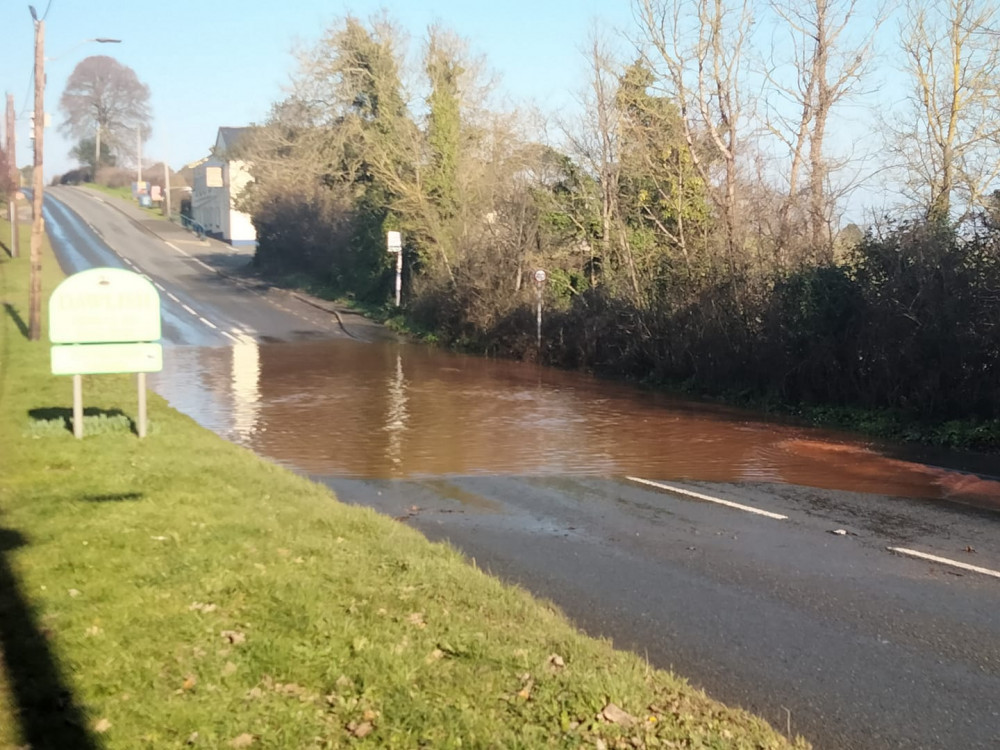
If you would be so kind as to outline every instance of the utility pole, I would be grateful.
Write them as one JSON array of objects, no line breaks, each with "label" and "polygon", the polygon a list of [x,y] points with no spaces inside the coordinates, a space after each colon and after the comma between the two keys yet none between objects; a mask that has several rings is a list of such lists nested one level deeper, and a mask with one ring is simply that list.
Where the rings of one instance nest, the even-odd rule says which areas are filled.
[{"label": "utility pole", "polygon": [[136,186],[137,192],[140,188],[139,182],[140,184],[142,181],[142,169],[141,162],[142,164],[141,142],[142,136],[141,129],[141,125],[137,127],[137,188]]},{"label": "utility pole", "polygon": [[44,185],[43,166],[43,137],[45,120],[44,101],[45,76],[44,69],[44,20],[38,19],[34,6],[29,6],[35,25],[34,100],[34,148],[33,171],[33,219],[30,243],[29,340],[36,341],[40,339],[41,333],[41,250],[44,227],[42,214]]},{"label": "utility pole", "polygon": [[19,176],[16,163],[16,139],[15,135],[16,119],[14,104],[14,98],[12,94],[7,94],[6,123],[6,148],[8,156],[10,173],[9,175],[12,192],[9,198],[9,206],[11,229],[11,257],[19,257],[19,230],[17,196],[20,184]]},{"label": "utility pole", "polygon": [[165,214],[168,220],[171,220],[171,196],[170,192],[171,188],[170,183],[170,169],[166,159],[164,159],[164,171],[165,193],[164,198],[165,204]]},{"label": "utility pole", "polygon": [[101,126],[100,122],[97,122],[95,130],[95,150],[94,167],[93,169],[94,173],[91,177],[92,182],[97,183],[97,175],[100,165],[101,141]]}]

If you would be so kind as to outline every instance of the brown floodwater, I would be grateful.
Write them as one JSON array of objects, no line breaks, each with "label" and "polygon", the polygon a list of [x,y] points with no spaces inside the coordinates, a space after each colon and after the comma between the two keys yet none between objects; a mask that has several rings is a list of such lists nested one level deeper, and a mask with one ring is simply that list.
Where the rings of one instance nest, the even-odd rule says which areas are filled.
[{"label": "brown floodwater", "polygon": [[1000,506],[1000,483],[984,475],[1000,476],[1000,460],[980,456],[976,474],[966,471],[969,457],[946,453],[911,458],[904,449],[875,445],[852,436],[763,419],[748,412],[687,401],[639,387],[528,364],[457,355],[427,347],[390,342],[370,343],[342,340],[265,344],[246,337],[230,348],[169,347],[164,353],[164,371],[152,379],[157,390],[178,408],[214,431],[267,457],[311,474],[351,478],[422,478],[462,475],[558,475],[637,476],[655,479],[780,482],[817,487]]}]

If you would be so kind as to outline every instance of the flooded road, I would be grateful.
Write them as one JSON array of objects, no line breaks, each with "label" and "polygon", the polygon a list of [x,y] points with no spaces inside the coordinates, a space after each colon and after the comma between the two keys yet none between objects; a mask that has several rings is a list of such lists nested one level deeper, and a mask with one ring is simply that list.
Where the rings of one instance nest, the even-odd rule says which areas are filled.
[{"label": "flooded road", "polygon": [[366,320],[232,273],[248,257],[81,189],[53,188],[59,199],[47,214],[52,241],[64,269],[123,264],[150,277],[163,296],[165,365],[154,386],[172,405],[234,442],[327,484],[342,502],[368,506],[462,550],[478,567],[556,603],[582,630],[640,654],[654,666],[675,670],[722,701],[749,709],[784,731],[803,734],[819,749],[1000,747],[1000,556],[998,460],[877,445],[852,436],[815,430],[581,375],[382,341],[386,332]]},{"label": "flooded road", "polygon": [[[737,410],[690,402],[633,386],[526,364],[456,355],[426,347],[388,342],[366,343],[345,339],[292,343],[263,343],[245,335],[230,347],[171,347],[154,387],[173,405],[216,432],[259,453],[313,475],[366,479],[399,479],[462,475],[502,475],[649,476],[663,479],[726,482],[769,482],[924,499],[942,499],[1000,508],[1000,483],[958,471],[969,458],[956,453],[935,456],[938,466],[892,457],[852,436],[768,421]],[[1000,475],[1000,466],[982,458],[976,470],[988,475]]]}]

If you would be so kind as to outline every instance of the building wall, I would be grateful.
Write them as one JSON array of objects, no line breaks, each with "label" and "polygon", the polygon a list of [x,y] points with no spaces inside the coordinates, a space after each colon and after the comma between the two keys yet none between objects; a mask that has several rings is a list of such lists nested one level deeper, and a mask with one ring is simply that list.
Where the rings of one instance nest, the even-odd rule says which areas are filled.
[{"label": "building wall", "polygon": [[227,164],[227,184],[230,202],[227,220],[228,228],[228,234],[226,238],[234,245],[256,245],[256,232],[249,214],[236,210],[235,203],[244,189],[252,180],[249,170],[249,165],[242,161],[232,161]]},{"label": "building wall", "polygon": [[245,163],[237,161],[230,163],[214,158],[210,158],[195,168],[192,196],[192,218],[204,227],[205,231],[235,245],[256,245],[256,233],[249,215],[236,210],[234,206],[235,199],[252,179]]},{"label": "building wall", "polygon": [[205,231],[223,237],[227,228],[225,224],[229,208],[228,192],[220,185],[224,185],[225,163],[220,160],[212,158],[197,166],[194,171],[194,183],[192,193],[192,218],[204,227]]}]

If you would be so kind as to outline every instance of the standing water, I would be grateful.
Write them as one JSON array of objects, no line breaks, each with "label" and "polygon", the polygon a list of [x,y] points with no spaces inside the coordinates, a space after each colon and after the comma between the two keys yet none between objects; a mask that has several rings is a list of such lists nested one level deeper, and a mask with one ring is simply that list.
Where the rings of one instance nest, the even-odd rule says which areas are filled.
[{"label": "standing water", "polygon": [[291,343],[260,343],[246,336],[230,348],[171,347],[165,354],[164,371],[154,378],[155,389],[177,408],[223,436],[269,458],[311,474],[352,478],[422,478],[453,475],[635,475],[667,480],[766,481],[929,499],[943,498],[1000,508],[1000,483],[957,471],[891,457],[851,436],[767,421],[743,411],[694,403],[630,385],[522,363],[463,356],[426,347],[389,342],[363,343],[347,339]]}]

